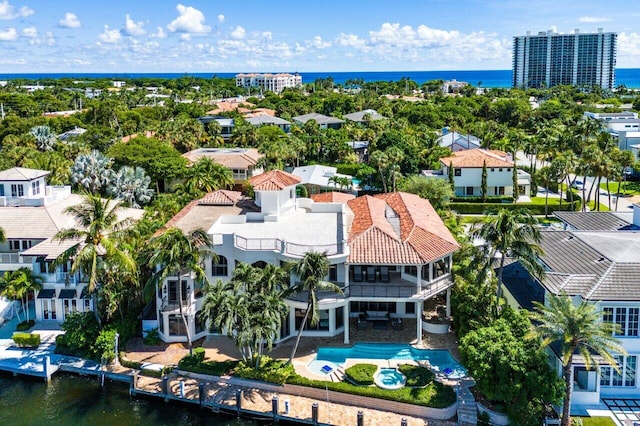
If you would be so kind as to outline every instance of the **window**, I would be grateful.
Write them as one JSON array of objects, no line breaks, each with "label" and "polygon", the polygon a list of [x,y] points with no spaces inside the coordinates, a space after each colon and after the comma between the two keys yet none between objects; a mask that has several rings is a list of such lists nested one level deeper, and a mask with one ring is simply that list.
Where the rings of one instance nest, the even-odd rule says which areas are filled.
[{"label": "window", "polygon": [[432,264],[433,274],[433,278],[435,279],[446,274],[450,271],[449,267],[450,263],[449,261],[449,257],[445,258],[437,261]]},{"label": "window", "polygon": [[329,281],[334,281],[334,282],[338,280],[337,273],[337,265],[333,264],[335,265],[330,265],[329,270]]},{"label": "window", "polygon": [[178,287],[182,287],[181,288],[181,299],[184,304],[187,299],[187,282],[183,279],[180,286],[178,281],[167,281],[169,297],[168,302],[174,304],[179,303],[178,296]]},{"label": "window", "polygon": [[12,183],[11,188],[12,197],[23,197],[24,195],[24,186],[21,184],[13,184]]},{"label": "window", "polygon": [[1,197],[5,196],[4,185],[0,184],[0,196],[3,196]]},{"label": "window", "polygon": [[169,315],[169,335],[180,335],[178,336],[186,335],[186,329],[184,325],[184,321],[180,315]]},{"label": "window", "polygon": [[618,329],[613,333],[617,336],[637,337],[638,335],[640,311],[640,308],[616,307],[603,307],[603,321],[606,322],[615,323]]},{"label": "window", "polygon": [[417,267],[412,265],[409,265],[404,267],[404,271],[406,275],[417,276]]},{"label": "window", "polygon": [[206,330],[206,324],[203,318],[202,319],[201,311],[197,311],[195,317],[195,333],[200,333]]},{"label": "window", "polygon": [[413,302],[405,302],[405,313],[408,314],[415,314],[415,303]]},{"label": "window", "polygon": [[454,175],[457,176],[461,176],[461,172],[462,170],[458,168],[454,169]]},{"label": "window", "polygon": [[212,276],[228,276],[228,262],[225,256],[217,256],[217,262],[216,259],[212,259]]},{"label": "window", "polygon": [[472,196],[474,193],[474,188],[470,186],[468,187],[466,187],[466,195],[468,196]]},{"label": "window", "polygon": [[502,172],[503,170],[503,168],[499,168],[499,170],[497,171]]},{"label": "window", "polygon": [[624,387],[635,387],[636,383],[637,363],[637,355],[623,356],[618,355],[613,357],[617,363],[620,371],[618,372],[610,366],[604,366],[600,368],[601,375],[600,382],[601,386]]},{"label": "window", "polygon": [[511,168],[507,168],[507,172],[511,172]]},{"label": "window", "polygon": [[31,183],[32,187],[32,191],[33,195],[37,195],[40,194],[40,181],[38,180],[36,181],[34,181]]},{"label": "window", "polygon": [[495,168],[491,168],[490,170],[491,172],[495,172]]},{"label": "window", "polygon": [[505,189],[502,185],[501,187],[494,187],[494,195],[504,195],[505,193]]},{"label": "window", "polygon": [[266,267],[267,263],[263,261],[257,261],[250,265],[256,268],[264,269]]}]

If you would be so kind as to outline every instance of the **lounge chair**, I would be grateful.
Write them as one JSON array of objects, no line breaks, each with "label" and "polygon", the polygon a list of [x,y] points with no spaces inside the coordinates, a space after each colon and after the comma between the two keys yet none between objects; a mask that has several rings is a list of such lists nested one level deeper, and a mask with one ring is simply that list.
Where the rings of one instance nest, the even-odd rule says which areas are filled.
[{"label": "lounge chair", "polygon": [[382,266],[380,269],[380,281],[383,283],[390,283],[390,280],[389,267],[385,266]]},{"label": "lounge chair", "polygon": [[372,266],[368,266],[370,267],[367,267],[367,282],[372,283],[376,282],[376,268]]},{"label": "lounge chair", "polygon": [[364,278],[363,275],[363,271],[361,266],[354,266],[354,270],[353,281],[356,282],[363,282]]}]

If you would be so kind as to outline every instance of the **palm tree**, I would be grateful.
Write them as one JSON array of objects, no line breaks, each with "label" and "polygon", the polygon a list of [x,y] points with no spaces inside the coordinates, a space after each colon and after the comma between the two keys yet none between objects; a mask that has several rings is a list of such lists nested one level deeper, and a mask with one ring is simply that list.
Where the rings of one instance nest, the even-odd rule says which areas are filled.
[{"label": "palm tree", "polygon": [[0,277],[0,295],[4,296],[11,300],[19,300],[22,306],[22,310],[26,313],[26,321],[29,321],[28,297],[31,292],[40,290],[42,288],[43,278],[35,273],[28,267],[23,267],[13,271],[4,272],[4,276]]},{"label": "palm tree", "polygon": [[98,273],[105,260],[113,261],[121,265],[123,269],[133,272],[137,269],[131,254],[120,248],[118,242],[124,231],[131,223],[131,219],[118,220],[118,212],[122,207],[122,201],[105,200],[95,195],[87,194],[83,203],[66,208],[64,212],[74,217],[79,226],[79,229],[63,229],[55,235],[54,240],[61,241],[77,241],[78,243],[65,251],[55,260],[57,265],[71,260],[71,274],[81,272],[88,277],[88,291],[92,293],[98,284]]},{"label": "palm tree", "polygon": [[140,208],[140,203],[145,204],[149,202],[155,191],[149,187],[151,181],[151,177],[147,176],[144,169],[140,167],[134,167],[125,166],[113,175],[113,180],[108,188],[108,193],[125,202],[131,207],[136,208]]},{"label": "palm tree", "polygon": [[73,183],[81,186],[93,193],[99,193],[102,189],[107,187],[111,181],[112,170],[111,169],[112,159],[106,157],[98,151],[94,150],[89,155],[79,155],[71,168],[71,179]]},{"label": "palm tree", "polygon": [[177,191],[181,191],[192,196],[198,196],[211,191],[233,187],[234,183],[233,175],[230,169],[218,164],[207,158],[201,158],[187,169],[184,182],[177,187]]},{"label": "palm tree", "polygon": [[498,283],[496,295],[496,310],[497,312],[502,292],[503,276],[503,268],[507,256],[517,260],[534,276],[540,276],[545,272],[538,261],[538,256],[542,254],[542,250],[538,244],[541,238],[539,230],[536,228],[537,220],[528,210],[521,208],[510,210],[505,208],[487,212],[487,217],[481,228],[474,233],[475,237],[483,239],[486,243],[485,249],[489,259],[493,259],[499,252],[500,260],[498,271]]},{"label": "palm tree", "polygon": [[577,307],[568,295],[563,294],[559,296],[551,296],[548,300],[548,306],[535,302],[536,311],[531,313],[532,320],[537,323],[536,328],[537,334],[542,337],[544,347],[556,343],[561,344],[563,377],[566,385],[561,425],[566,426],[570,425],[570,413],[573,379],[573,359],[576,354],[580,354],[584,358],[587,369],[598,365],[595,355],[599,355],[616,370],[619,368],[611,353],[627,354],[614,336],[615,327],[613,323],[603,322],[601,313],[596,310],[596,305],[587,301],[582,301]]},{"label": "palm tree", "polygon": [[[188,273],[194,278],[194,283],[205,283],[209,280],[203,267],[203,259],[215,256],[212,250],[212,241],[203,229],[196,229],[187,235],[177,228],[170,228],[149,241],[149,246],[152,250],[148,263],[149,267],[153,268],[155,272],[148,281],[145,290],[145,295],[149,296],[153,294],[155,289],[163,284],[170,275],[177,273],[181,276]],[[182,280],[178,278],[178,290],[177,288],[179,312],[184,324],[190,355],[192,354],[192,342],[189,324],[182,308],[183,303],[182,296]]]},{"label": "palm tree", "polygon": [[329,272],[329,262],[325,253],[311,252],[307,252],[300,261],[293,266],[293,271],[300,279],[299,283],[285,291],[284,296],[286,297],[292,294],[307,293],[307,308],[302,322],[299,329],[295,344],[288,362],[291,363],[296,353],[302,333],[310,316],[309,324],[314,327],[319,321],[319,313],[317,296],[317,292],[321,290],[326,291],[332,291],[341,295],[343,294],[341,288],[334,283],[323,281]]},{"label": "palm tree", "polygon": [[57,142],[57,135],[51,131],[50,127],[45,125],[38,125],[40,126],[35,126],[30,129],[30,133],[34,136],[38,149],[42,151],[52,151],[54,147]]},{"label": "palm tree", "polygon": [[5,242],[6,240],[6,234],[5,230],[1,227],[0,228],[0,243]]}]

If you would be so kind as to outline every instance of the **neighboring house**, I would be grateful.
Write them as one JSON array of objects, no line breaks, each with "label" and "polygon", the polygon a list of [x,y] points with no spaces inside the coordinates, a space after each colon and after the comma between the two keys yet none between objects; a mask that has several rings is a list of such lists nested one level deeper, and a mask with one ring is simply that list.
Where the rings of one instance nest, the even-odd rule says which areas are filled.
[{"label": "neighboring house", "polygon": [[257,149],[251,148],[200,148],[181,155],[191,163],[195,163],[202,158],[208,158],[216,163],[224,166],[232,171],[235,184],[234,189],[240,190],[244,187],[247,180],[262,173],[264,169],[258,164],[263,155],[259,153]]},{"label": "neighboring house", "polygon": [[[6,233],[7,241],[0,244],[0,272],[16,270],[22,267],[28,267],[44,279],[43,289],[37,293],[35,303],[37,321],[49,321],[62,322],[70,312],[84,312],[93,310],[92,301],[85,291],[86,284],[79,274],[70,275],[70,263],[53,267],[53,261],[66,250],[76,245],[77,241],[58,242],[52,239],[62,229],[74,228],[78,226],[73,217],[64,212],[67,208],[82,203],[84,197],[71,193],[71,186],[46,186],[46,178],[48,171],[20,168],[13,168],[0,172],[0,224]],[[121,210],[121,219],[127,218],[138,219],[142,217],[144,210],[126,208]]]},{"label": "neighboring house", "polygon": [[335,117],[332,117],[317,113],[312,113],[293,117],[293,121],[301,126],[303,126],[307,121],[312,120],[318,124],[320,128],[325,129],[340,129],[344,125],[345,121]]},{"label": "neighboring house", "polygon": [[302,86],[302,76],[297,73],[293,74],[285,73],[272,74],[268,73],[264,74],[258,74],[254,73],[246,74],[236,74],[236,86],[248,88],[251,87],[256,87],[266,91],[268,90],[278,94],[279,93],[286,88],[293,88]]},{"label": "neighboring house", "polygon": [[352,176],[337,173],[337,168],[323,165],[308,165],[310,166],[295,167],[291,173],[301,179],[300,185],[305,186],[309,195],[337,190],[342,191],[351,192],[353,188],[352,180]]},{"label": "neighboring house", "polygon": [[272,125],[281,128],[284,132],[289,133],[290,131],[291,123],[281,118],[264,114],[244,118],[247,122],[257,127],[265,125]]},{"label": "neighboring house", "polygon": [[[423,170],[422,175],[427,177],[448,179],[450,166],[454,168],[454,185],[455,195],[459,197],[470,196],[482,196],[482,173],[483,165],[486,164],[487,172],[487,196],[513,196],[513,179],[512,170],[515,166],[510,154],[495,150],[474,149],[454,152],[452,156],[440,158],[442,170]],[[520,196],[530,196],[530,174],[517,169],[519,192]]]},{"label": "neighboring house", "polygon": [[458,81],[455,79],[451,80],[448,80],[443,82],[441,89],[442,93],[444,94],[448,94],[457,93],[463,88],[469,85],[469,83],[467,82],[462,81]]},{"label": "neighboring house", "polygon": [[606,131],[612,135],[617,142],[619,149],[624,150],[630,150],[635,153],[636,145],[640,144],[640,121],[636,112],[604,113],[584,112],[584,116],[592,118],[601,121],[606,128]]},{"label": "neighboring house", "polygon": [[[574,356],[573,370],[574,382],[572,400],[574,412],[600,403],[602,398],[632,398],[640,395],[640,378],[638,374],[638,361],[640,357],[640,298],[639,294],[640,266],[640,205],[634,205],[632,213],[596,212],[554,212],[564,223],[566,231],[542,231],[540,245],[543,250],[540,260],[547,271],[541,280],[534,279],[517,263],[509,264],[504,271],[505,295],[511,304],[532,310],[534,301],[545,303],[549,295],[568,294],[577,304],[584,300],[594,303],[602,313],[603,320],[615,323],[621,328],[616,335],[628,355],[615,355],[621,372],[616,372],[611,366],[604,364],[598,369],[587,370],[582,356]],[[552,346],[554,367],[561,373],[558,348]]]},{"label": "neighboring house", "polygon": [[351,121],[360,123],[365,124],[370,121],[381,120],[386,118],[373,109],[367,109],[365,110],[343,115],[343,119],[344,118]]},{"label": "neighboring house", "polygon": [[198,121],[204,125],[214,122],[218,124],[221,130],[220,134],[225,141],[228,141],[231,137],[233,133],[234,125],[234,119],[226,117],[210,115],[206,115],[198,118]]},{"label": "neighboring house", "polygon": [[447,148],[454,152],[465,150],[481,148],[481,140],[474,136],[453,131],[449,132],[446,128],[443,131],[443,135],[438,138],[437,142],[440,147]]},{"label": "neighboring house", "polygon": [[[191,203],[166,225],[188,230],[196,227],[207,228],[213,242],[217,260],[204,263],[210,281],[231,279],[235,266],[240,262],[262,267],[267,264],[282,265],[299,261],[307,252],[325,252],[330,264],[328,279],[343,288],[344,295],[328,292],[318,292],[319,320],[315,327],[306,326],[303,336],[335,336],[343,333],[345,344],[350,342],[349,319],[367,315],[378,315],[382,318],[415,318],[417,341],[421,342],[423,325],[421,319],[424,301],[448,290],[452,286],[451,271],[452,254],[460,247],[428,201],[411,194],[397,193],[355,198],[348,194],[320,194],[311,199],[297,199],[295,188],[301,182],[298,177],[282,171],[269,171],[250,180],[255,196],[255,202],[234,195],[214,193],[206,196],[224,201],[206,204],[201,200]],[[198,313],[202,305],[200,289],[193,283],[191,274],[168,279],[157,292],[155,314],[144,318],[144,331],[158,327],[161,339],[168,342],[185,341],[186,335],[177,311],[177,279],[183,280],[187,301],[185,310],[194,340],[210,334],[206,325],[200,321]],[[289,313],[281,325],[276,342],[283,341],[296,335],[301,326],[307,304],[305,293],[288,297]],[[298,278],[292,274],[291,279],[293,284]]]},{"label": "neighboring house", "polygon": [[358,162],[368,162],[369,156],[369,141],[351,141],[346,143],[351,147],[358,158]]}]

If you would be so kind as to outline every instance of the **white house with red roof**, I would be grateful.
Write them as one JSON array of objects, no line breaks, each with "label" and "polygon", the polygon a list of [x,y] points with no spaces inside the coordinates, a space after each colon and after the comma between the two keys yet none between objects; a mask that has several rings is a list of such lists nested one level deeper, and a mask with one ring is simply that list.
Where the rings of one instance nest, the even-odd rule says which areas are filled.
[{"label": "white house with red roof", "polygon": [[[301,179],[284,171],[270,171],[249,179],[255,196],[253,201],[236,195],[223,197],[214,193],[190,204],[165,226],[178,226],[186,231],[200,227],[207,230],[214,244],[216,260],[208,262],[205,269],[211,281],[231,279],[235,265],[240,262],[260,267],[269,264],[280,265],[299,261],[307,252],[324,252],[329,260],[330,270],[326,280],[336,283],[344,290],[342,295],[331,292],[318,292],[320,322],[315,327],[305,326],[304,336],[335,336],[343,333],[345,344],[350,342],[349,321],[357,321],[359,325],[384,327],[402,324],[402,318],[416,318],[416,340],[421,342],[423,326],[421,319],[424,301],[446,292],[453,284],[451,278],[452,254],[460,247],[428,201],[407,192],[358,197],[347,194],[332,196],[327,193],[308,198],[297,198],[295,189]],[[163,285],[156,298],[157,312],[146,319],[145,330],[157,327],[164,341],[185,341],[186,337],[177,308],[177,277]],[[210,334],[205,325],[200,322],[198,313],[202,306],[201,293],[187,273],[183,287],[188,290],[186,313],[194,339]],[[276,342],[295,336],[301,326],[307,304],[307,294],[290,296],[286,302],[290,308],[290,313],[282,325]],[[206,199],[224,199],[216,205],[207,204]],[[298,278],[291,276],[292,283]]]}]

